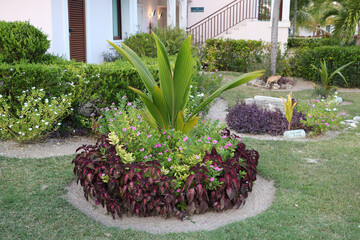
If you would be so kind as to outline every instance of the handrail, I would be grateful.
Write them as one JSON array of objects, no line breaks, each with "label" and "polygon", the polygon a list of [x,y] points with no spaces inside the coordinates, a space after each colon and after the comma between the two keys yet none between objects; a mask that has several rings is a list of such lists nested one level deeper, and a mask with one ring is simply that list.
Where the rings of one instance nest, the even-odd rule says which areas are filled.
[{"label": "handrail", "polygon": [[258,0],[236,0],[226,5],[220,9],[187,28],[187,32],[193,36],[193,42],[196,44],[201,44],[208,39],[213,38],[225,32],[234,26],[243,21],[247,19],[256,19],[258,16]]},{"label": "handrail", "polygon": [[201,20],[189,27],[186,28],[189,29],[198,24],[206,19],[208,19],[210,17],[214,15],[220,11],[221,11],[226,8],[230,5],[238,1],[239,0],[234,0],[234,1],[228,4],[216,11],[206,17],[205,17]]}]

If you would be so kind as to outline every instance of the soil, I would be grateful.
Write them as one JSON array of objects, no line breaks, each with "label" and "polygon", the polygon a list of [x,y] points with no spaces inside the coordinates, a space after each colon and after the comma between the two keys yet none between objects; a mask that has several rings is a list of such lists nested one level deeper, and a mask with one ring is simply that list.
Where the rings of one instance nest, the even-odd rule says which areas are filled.
[{"label": "soil", "polygon": [[96,140],[90,137],[72,136],[74,137],[55,139],[57,138],[47,138],[39,142],[32,143],[28,144],[22,144],[12,141],[0,141],[0,156],[12,157],[21,158],[42,158],[58,156],[69,155],[75,154],[76,149],[81,146],[85,144],[95,144]]},{"label": "soil", "polygon": [[253,191],[249,194],[245,204],[241,208],[228,210],[219,213],[215,212],[209,212],[202,214],[195,215],[188,219],[181,221],[175,218],[165,219],[161,217],[151,217],[141,218],[137,216],[128,216],[124,215],[121,220],[116,216],[117,220],[113,220],[112,216],[106,213],[106,210],[100,205],[96,205],[92,200],[88,201],[84,198],[82,187],[74,182],[67,188],[68,193],[62,197],[67,200],[75,207],[88,216],[96,220],[105,226],[116,227],[122,229],[130,229],[144,231],[155,234],[162,234],[178,232],[187,232],[205,230],[213,230],[224,225],[251,217],[257,215],[270,207],[275,195],[275,189],[273,181],[268,181],[258,176],[256,181],[254,183]]}]

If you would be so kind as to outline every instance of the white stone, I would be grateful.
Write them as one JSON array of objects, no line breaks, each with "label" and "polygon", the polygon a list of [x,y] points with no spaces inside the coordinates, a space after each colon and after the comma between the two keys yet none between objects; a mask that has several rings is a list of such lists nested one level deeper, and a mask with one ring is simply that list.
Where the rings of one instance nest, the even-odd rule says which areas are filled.
[{"label": "white stone", "polygon": [[344,124],[343,125],[347,123],[343,121],[341,121],[340,124]]},{"label": "white stone", "polygon": [[350,123],[349,126],[353,128],[357,128],[357,125],[354,123]]},{"label": "white stone", "polygon": [[289,138],[305,138],[306,134],[304,130],[302,129],[298,129],[300,130],[293,130],[285,131],[284,133],[284,137]]},{"label": "white stone", "polygon": [[283,104],[283,102],[281,98],[272,97],[264,96],[254,96],[254,99],[257,100],[262,100],[272,102],[278,102],[282,104]]},{"label": "white stone", "polygon": [[341,97],[336,97],[335,101],[338,105],[339,104],[344,101],[343,100]]},{"label": "white stone", "polygon": [[352,119],[355,121],[360,122],[360,116],[357,116]]},{"label": "white stone", "polygon": [[351,120],[346,120],[344,121],[348,124],[353,123],[357,124],[357,121]]}]

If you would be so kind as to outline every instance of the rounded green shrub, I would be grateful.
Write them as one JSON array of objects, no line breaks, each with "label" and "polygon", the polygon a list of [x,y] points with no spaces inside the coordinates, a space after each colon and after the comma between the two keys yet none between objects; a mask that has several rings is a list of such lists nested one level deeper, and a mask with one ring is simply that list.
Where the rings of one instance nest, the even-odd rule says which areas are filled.
[{"label": "rounded green shrub", "polygon": [[17,62],[21,60],[25,60],[29,62],[37,62],[41,61],[45,53],[50,46],[50,42],[45,34],[41,31],[32,25],[28,22],[22,22],[18,21],[12,22],[0,21],[0,60],[4,62],[10,63]]}]

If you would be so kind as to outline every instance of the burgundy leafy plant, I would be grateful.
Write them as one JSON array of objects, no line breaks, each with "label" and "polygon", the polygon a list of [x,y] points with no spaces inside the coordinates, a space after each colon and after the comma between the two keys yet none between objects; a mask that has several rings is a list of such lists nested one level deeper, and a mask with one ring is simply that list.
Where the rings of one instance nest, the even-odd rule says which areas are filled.
[{"label": "burgundy leafy plant", "polygon": [[[153,216],[171,217],[175,216],[181,220],[196,213],[203,213],[209,210],[216,211],[221,211],[235,207],[239,207],[245,203],[248,193],[252,191],[253,183],[256,179],[257,167],[259,156],[258,152],[254,150],[247,150],[245,144],[239,142],[233,154],[224,159],[214,147],[204,155],[202,162],[190,167],[189,174],[183,186],[179,190],[176,184],[175,177],[168,176],[162,172],[161,162],[157,160],[147,161],[136,161],[126,164],[116,153],[116,147],[110,143],[107,135],[102,135],[94,146],[83,146],[76,150],[81,151],[73,161],[75,165],[74,172],[84,191],[84,196],[88,200],[89,196],[106,208],[115,220],[116,213],[120,218],[124,214],[134,214],[142,217]],[[221,134],[231,138],[238,138],[234,135],[230,136],[230,131],[226,129]],[[207,174],[210,170],[215,172],[217,180]],[[214,181],[221,184],[213,185]],[[212,164],[208,167],[207,161]]]},{"label": "burgundy leafy plant", "polygon": [[[238,102],[235,106],[228,109],[228,113],[226,119],[228,126],[232,129],[239,133],[262,134],[279,135],[283,135],[284,131],[288,130],[288,122],[285,116],[280,110],[274,111],[260,109],[256,104],[248,105],[243,102]],[[298,111],[294,110],[291,125],[291,129],[305,129],[306,133],[311,129],[303,124],[300,121],[305,119],[305,115]]]}]

